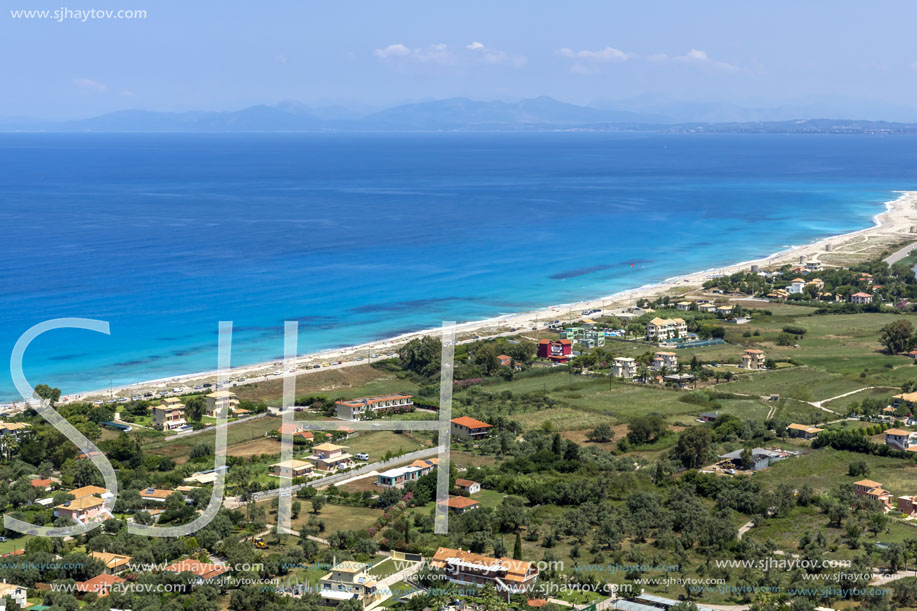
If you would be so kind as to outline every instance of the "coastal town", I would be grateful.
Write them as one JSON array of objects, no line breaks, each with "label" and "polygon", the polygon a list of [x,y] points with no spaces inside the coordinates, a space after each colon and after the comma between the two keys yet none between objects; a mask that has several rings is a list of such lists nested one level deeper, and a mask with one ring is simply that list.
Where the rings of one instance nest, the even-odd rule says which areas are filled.
[{"label": "coastal town", "polygon": [[[640,297],[625,307],[593,308],[455,343],[449,418],[444,419],[440,378],[442,343],[436,336],[416,337],[373,360],[301,373],[293,405],[282,403],[282,376],[136,392],[88,400],[62,397],[62,389],[39,384],[35,393],[94,444],[93,449],[73,446],[29,404],[9,405],[0,423],[4,512],[36,527],[94,526],[59,540],[6,528],[0,540],[3,598],[23,609],[201,608],[351,609],[782,609],[909,608],[917,606],[917,253],[905,236],[862,262],[834,265],[802,258],[776,266],[749,265],[730,274],[713,274],[688,291],[668,290]],[[166,528],[192,523],[205,513],[217,484],[224,494],[213,520],[186,538],[155,538],[131,532],[134,527]],[[226,420],[226,467],[214,467],[217,424]],[[110,491],[94,461],[100,453],[115,467],[119,488]],[[289,528],[280,528],[281,501],[289,504]],[[447,533],[436,529],[438,511],[449,515]],[[438,496],[442,469],[449,494]]]}]

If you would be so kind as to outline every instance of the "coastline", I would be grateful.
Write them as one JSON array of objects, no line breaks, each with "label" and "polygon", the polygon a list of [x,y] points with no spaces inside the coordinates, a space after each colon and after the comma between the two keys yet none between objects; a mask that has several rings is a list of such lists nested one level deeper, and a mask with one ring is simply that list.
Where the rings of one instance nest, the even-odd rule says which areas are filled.
[{"label": "coastline", "polygon": [[[472,336],[491,337],[509,333],[511,327],[523,332],[549,319],[573,320],[582,318],[580,311],[593,309],[618,310],[642,298],[654,297],[675,290],[682,292],[698,290],[706,280],[718,275],[729,275],[756,265],[764,268],[799,262],[802,256],[808,261],[819,261],[822,256],[838,254],[840,248],[859,238],[864,238],[858,244],[867,244],[874,238],[900,239],[910,235],[917,241],[917,234],[911,234],[912,227],[917,227],[917,191],[894,191],[900,196],[885,203],[885,211],[876,214],[870,227],[817,240],[809,244],[789,247],[765,257],[676,276],[661,281],[621,291],[604,297],[550,306],[531,311],[514,313],[455,325],[457,342],[470,341]],[[353,346],[330,349],[297,357],[295,374],[299,375],[367,363],[365,356],[373,353],[381,358],[414,338],[440,334],[442,329],[433,328],[415,331],[388,338]],[[217,370],[208,370],[133,383],[115,387],[62,395],[61,402],[131,396],[150,391],[161,391],[181,387],[188,392],[193,385],[216,382]],[[236,367],[229,371],[228,378],[246,377],[245,384],[282,377],[275,372],[283,364],[275,360]],[[343,362],[315,369],[315,364]],[[19,401],[10,404],[23,404]]]}]

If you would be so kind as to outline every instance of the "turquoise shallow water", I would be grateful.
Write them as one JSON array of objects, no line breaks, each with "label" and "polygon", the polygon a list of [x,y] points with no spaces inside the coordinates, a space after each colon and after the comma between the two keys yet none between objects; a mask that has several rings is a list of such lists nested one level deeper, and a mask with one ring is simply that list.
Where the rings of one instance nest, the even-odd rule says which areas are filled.
[{"label": "turquoise shallow water", "polygon": [[[608,294],[684,273],[764,256],[789,245],[866,227],[896,190],[917,189],[917,149],[912,138],[867,136],[610,135],[562,134],[311,135],[0,135],[0,351],[7,356],[19,335],[33,324],[55,317],[78,316],[110,321],[111,336],[64,330],[41,337],[28,351],[25,371],[31,382],[57,384],[66,393],[215,368],[217,321],[235,321],[233,365],[276,359],[282,354],[282,321],[299,320],[301,353],[357,343],[439,325],[443,319],[465,321]],[[6,370],[0,372],[0,400],[17,398]]]}]

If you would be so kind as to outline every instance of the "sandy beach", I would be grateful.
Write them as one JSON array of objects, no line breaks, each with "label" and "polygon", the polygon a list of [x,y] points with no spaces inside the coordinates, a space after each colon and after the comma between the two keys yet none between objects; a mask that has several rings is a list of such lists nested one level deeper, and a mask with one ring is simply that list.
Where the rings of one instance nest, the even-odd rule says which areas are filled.
[{"label": "sandy beach", "polygon": [[[864,260],[893,245],[905,242],[911,236],[917,240],[917,191],[908,191],[886,204],[886,210],[876,215],[872,227],[820,240],[809,244],[791,247],[763,258],[696,272],[602,297],[455,325],[458,342],[472,341],[474,337],[491,337],[530,329],[535,326],[542,328],[547,321],[583,319],[583,310],[601,309],[605,314],[631,306],[639,299],[667,294],[682,294],[699,290],[704,281],[716,276],[732,274],[757,265],[762,269],[779,267],[783,265],[817,261],[828,267]],[[334,368],[365,364],[369,358],[383,358],[388,354],[396,354],[399,347],[414,338],[441,333],[441,329],[427,329],[360,345],[323,351],[298,357],[295,371],[297,375]],[[129,397],[147,392],[161,392],[179,388],[183,392],[190,391],[194,386],[217,381],[217,371],[205,371],[63,396],[62,401]],[[280,360],[231,368],[229,385],[237,385],[239,378],[245,378],[245,384],[282,376]]]}]

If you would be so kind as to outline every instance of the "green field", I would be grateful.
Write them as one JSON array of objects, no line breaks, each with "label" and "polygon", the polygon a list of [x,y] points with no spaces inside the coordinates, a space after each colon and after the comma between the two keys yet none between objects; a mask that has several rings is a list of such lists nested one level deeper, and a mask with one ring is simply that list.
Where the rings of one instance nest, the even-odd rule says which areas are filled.
[{"label": "green field", "polygon": [[904,495],[917,494],[917,466],[914,462],[895,458],[874,456],[831,449],[826,447],[802,455],[777,462],[768,469],[754,475],[771,488],[780,483],[788,483],[796,487],[807,484],[817,491],[826,491],[842,483],[851,483],[864,477],[852,477],[847,474],[848,464],[857,461],[865,461],[871,469],[867,478],[882,483],[884,488],[894,495]]},{"label": "green field", "polygon": [[409,433],[404,433],[389,431],[375,431],[377,432],[357,433],[339,443],[348,446],[350,454],[364,452],[369,454],[370,462],[379,461],[386,452],[397,454],[405,454],[422,448],[431,443],[424,444],[422,440]]}]

